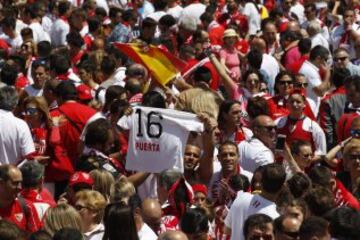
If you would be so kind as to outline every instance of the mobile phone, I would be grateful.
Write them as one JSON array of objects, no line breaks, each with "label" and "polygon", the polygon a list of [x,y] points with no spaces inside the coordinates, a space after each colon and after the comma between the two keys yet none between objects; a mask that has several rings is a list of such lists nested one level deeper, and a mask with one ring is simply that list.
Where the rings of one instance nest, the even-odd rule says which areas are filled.
[{"label": "mobile phone", "polygon": [[280,134],[278,134],[277,137],[276,143],[275,150],[279,151],[283,151],[285,147],[286,137],[286,135]]}]

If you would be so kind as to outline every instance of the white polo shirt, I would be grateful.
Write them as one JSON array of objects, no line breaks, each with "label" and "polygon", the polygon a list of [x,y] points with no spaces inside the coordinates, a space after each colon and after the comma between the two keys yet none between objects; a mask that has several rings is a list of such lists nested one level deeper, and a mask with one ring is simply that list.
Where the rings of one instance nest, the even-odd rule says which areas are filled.
[{"label": "white polo shirt", "polygon": [[262,143],[259,139],[255,138],[251,138],[250,140],[242,141],[238,146],[240,157],[239,163],[242,169],[244,169],[244,170],[252,173],[260,166],[266,165],[274,162],[274,155],[272,151]]},{"label": "white polo shirt", "polygon": [[140,230],[139,229],[138,234],[139,240],[157,240],[158,238],[157,236],[151,228],[145,223],[144,223]]},{"label": "white polo shirt", "polygon": [[57,47],[64,45],[67,45],[66,38],[67,34],[70,32],[70,28],[69,24],[62,19],[58,18],[53,24],[51,30],[51,41],[54,46]]},{"label": "white polo shirt", "polygon": [[204,4],[200,3],[193,3],[183,8],[182,14],[180,18],[180,23],[181,21],[181,19],[185,17],[191,17],[196,19],[197,23],[197,24],[201,24],[200,17],[205,11],[206,7]]},{"label": "white polo shirt", "polygon": [[244,240],[245,238],[243,233],[243,229],[244,223],[248,217],[254,214],[258,214],[260,213],[265,214],[274,219],[280,216],[276,209],[276,204],[266,199],[259,195],[252,195],[251,193],[240,191],[237,195],[236,199],[234,201],[224,222],[226,227],[231,228],[231,240]]},{"label": "white polo shirt", "polygon": [[26,122],[21,119],[14,116],[12,112],[0,109],[0,165],[5,164],[15,164],[25,156],[31,153],[35,152],[34,142],[33,141],[30,130]]},{"label": "white polo shirt", "polygon": [[319,73],[319,68],[318,68],[313,64],[310,61],[306,60],[303,64],[299,71],[299,73],[303,74],[306,77],[308,81],[308,85],[306,89],[306,93],[307,97],[311,99],[315,102],[316,106],[316,111],[317,113],[320,105],[321,97],[320,97],[314,93],[313,88],[317,87],[318,86],[322,83],[321,77]]}]

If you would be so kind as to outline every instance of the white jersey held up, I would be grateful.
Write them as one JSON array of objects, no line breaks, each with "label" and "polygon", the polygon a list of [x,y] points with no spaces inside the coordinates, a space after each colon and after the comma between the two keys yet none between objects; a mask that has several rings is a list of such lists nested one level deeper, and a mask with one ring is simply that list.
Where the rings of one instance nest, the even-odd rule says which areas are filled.
[{"label": "white jersey held up", "polygon": [[195,114],[169,109],[164,109],[144,107],[134,107],[132,115],[122,117],[117,124],[124,129],[130,130],[129,137],[129,147],[126,159],[126,169],[131,170],[141,171],[154,173],[158,173],[166,169],[173,168],[183,172],[183,159],[184,151],[188,136],[190,131],[202,132],[204,127]]}]

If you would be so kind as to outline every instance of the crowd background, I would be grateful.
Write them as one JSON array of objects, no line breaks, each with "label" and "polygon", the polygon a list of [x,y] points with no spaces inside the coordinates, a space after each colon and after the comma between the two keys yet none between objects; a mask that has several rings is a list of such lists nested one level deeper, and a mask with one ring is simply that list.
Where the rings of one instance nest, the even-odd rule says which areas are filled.
[{"label": "crowd background", "polygon": [[[297,239],[304,240],[360,240],[360,24],[360,2],[356,0],[226,0],[72,0],[66,1],[44,0],[0,0],[0,240],[64,240],[120,240],[211,240],[278,240]],[[183,162],[184,173],[172,168],[158,173],[130,171],[126,166],[130,130],[122,128],[120,122],[133,114],[133,108],[139,106],[193,112],[204,125],[203,133],[190,132],[184,151]],[[116,43],[139,47],[142,54],[148,54],[153,47],[181,60],[181,67],[170,61],[168,68],[180,70],[172,79],[163,80],[150,61],[141,64]]]}]

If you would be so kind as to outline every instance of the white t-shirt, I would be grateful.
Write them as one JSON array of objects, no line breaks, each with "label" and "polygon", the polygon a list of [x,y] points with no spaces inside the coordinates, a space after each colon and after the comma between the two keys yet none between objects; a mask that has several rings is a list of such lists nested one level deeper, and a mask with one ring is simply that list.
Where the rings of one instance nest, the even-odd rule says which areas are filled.
[{"label": "white t-shirt", "polygon": [[29,28],[31,28],[33,32],[34,42],[37,43],[41,41],[49,41],[50,43],[50,38],[48,34],[48,33],[45,32],[42,26],[39,22],[34,22],[29,25]]},{"label": "white t-shirt", "polygon": [[31,134],[30,130],[26,122],[21,119],[16,117],[10,111],[0,110],[0,164],[15,164],[25,156],[31,153],[35,152],[35,148],[33,140]]},{"label": "white t-shirt", "polygon": [[34,85],[29,85],[24,88],[26,89],[24,89],[29,96],[42,96],[43,94],[43,89],[41,88],[42,89],[37,89],[32,86]]},{"label": "white t-shirt", "polygon": [[325,39],[321,33],[319,33],[315,35],[310,38],[311,40],[311,44],[312,42],[311,48],[314,48],[315,46],[320,45],[326,48],[327,48],[328,51],[330,51],[329,46],[329,42]]},{"label": "white t-shirt", "polygon": [[100,223],[91,231],[90,232],[86,232],[83,234],[85,238],[85,240],[102,240],[103,238],[104,233],[105,229],[104,225],[101,223]]},{"label": "white t-shirt", "polygon": [[11,47],[11,53],[14,54],[20,49],[23,42],[22,38],[20,34],[16,33],[18,35],[13,39],[9,38],[8,36],[4,37],[4,39]]},{"label": "white t-shirt", "polygon": [[248,217],[254,214],[258,214],[260,213],[265,214],[274,219],[278,217],[279,213],[277,212],[275,203],[268,200],[259,195],[253,195],[250,193],[239,191],[236,198],[234,201],[224,222],[226,226],[231,229],[231,240],[244,240],[245,238],[243,233],[243,229],[244,223]]},{"label": "white t-shirt", "polygon": [[172,15],[176,20],[180,20],[179,19],[182,13],[183,9],[180,5],[178,5],[172,8],[168,8],[167,10],[167,14]]},{"label": "white t-shirt", "polygon": [[196,19],[198,25],[199,24],[201,23],[200,18],[200,17],[205,11],[206,7],[204,4],[200,3],[193,3],[183,8],[183,10],[179,20],[181,23],[181,19],[185,17],[191,17],[195,19]]},{"label": "white t-shirt", "polygon": [[51,33],[51,41],[54,46],[58,47],[67,44],[66,39],[66,37],[70,30],[70,28],[69,24],[62,19],[58,18],[53,24],[52,26]]},{"label": "white t-shirt", "polygon": [[274,155],[272,151],[262,143],[259,139],[255,138],[251,138],[253,139],[242,141],[238,146],[240,157],[239,165],[240,163],[240,165],[243,169],[252,173],[260,166],[266,165],[274,162]]},{"label": "white t-shirt", "polygon": [[183,160],[184,150],[187,140],[190,131],[203,132],[203,125],[198,119],[195,114],[169,109],[164,109],[144,107],[134,107],[132,115],[123,117],[117,122],[121,128],[130,130],[129,145],[126,160],[126,169],[146,172],[157,173],[167,169],[174,167],[183,172]]},{"label": "white t-shirt", "polygon": [[247,2],[242,10],[242,14],[248,17],[249,31],[249,35],[254,35],[260,30],[261,26],[261,16],[259,12],[256,8],[254,3],[250,2]]},{"label": "white t-shirt", "polygon": [[269,83],[268,84],[269,89],[274,89],[275,81],[275,79],[277,75],[280,71],[280,69],[279,65],[277,61],[274,57],[269,54],[265,54],[267,53],[263,54],[263,59],[261,65],[261,70],[265,71],[269,76],[271,82]]},{"label": "white t-shirt", "polygon": [[139,229],[138,234],[139,240],[157,240],[158,238],[157,236],[151,228],[145,223],[144,223],[140,230]]},{"label": "white t-shirt", "polygon": [[307,79],[308,81],[308,86],[306,89],[306,93],[307,97],[311,99],[315,102],[316,106],[316,111],[317,113],[320,105],[321,98],[317,95],[316,95],[312,88],[319,86],[322,82],[321,77],[319,73],[319,69],[313,64],[307,60],[303,63],[303,64],[299,71],[299,73],[303,74]]}]

